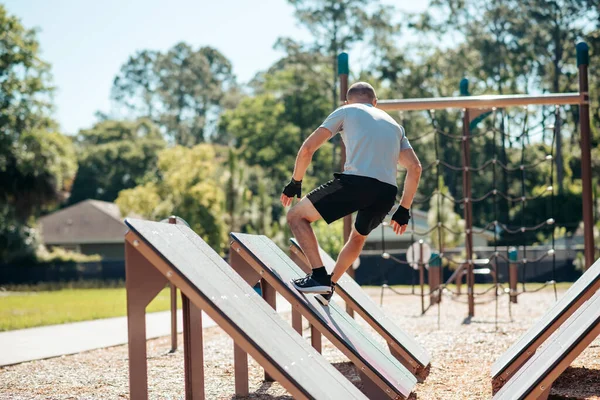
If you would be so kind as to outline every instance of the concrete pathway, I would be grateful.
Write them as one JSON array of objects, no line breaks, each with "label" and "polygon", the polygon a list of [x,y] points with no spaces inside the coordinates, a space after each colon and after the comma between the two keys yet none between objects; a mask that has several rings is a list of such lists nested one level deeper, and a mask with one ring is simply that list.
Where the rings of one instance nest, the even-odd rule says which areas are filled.
[{"label": "concrete pathway", "polygon": [[[127,333],[127,317],[122,317],[111,318],[26,329],[4,332],[0,332],[0,366],[10,365],[30,361],[77,353],[95,349],[125,344],[128,342]],[[152,313],[146,314],[146,325],[147,339],[165,336],[169,336],[171,332],[170,311]],[[278,294],[277,308],[280,313],[291,311],[290,304]],[[203,312],[203,327],[207,328],[217,325]],[[182,333],[182,317],[181,310],[178,310],[178,332]]]}]

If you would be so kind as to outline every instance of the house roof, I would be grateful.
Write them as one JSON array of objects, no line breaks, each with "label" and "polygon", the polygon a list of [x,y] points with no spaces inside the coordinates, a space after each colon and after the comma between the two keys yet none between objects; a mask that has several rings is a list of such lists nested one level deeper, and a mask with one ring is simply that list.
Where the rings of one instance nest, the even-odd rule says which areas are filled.
[{"label": "house roof", "polygon": [[105,243],[122,243],[127,229],[120,211],[116,204],[97,200],[86,200],[40,218],[39,224],[44,244],[51,245]]}]

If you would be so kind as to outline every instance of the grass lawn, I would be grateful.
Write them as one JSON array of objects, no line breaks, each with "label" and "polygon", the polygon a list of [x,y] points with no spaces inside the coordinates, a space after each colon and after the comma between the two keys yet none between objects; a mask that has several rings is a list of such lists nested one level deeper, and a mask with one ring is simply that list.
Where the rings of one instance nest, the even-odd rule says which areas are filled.
[{"label": "grass lawn", "polygon": [[[0,292],[0,331],[4,331],[57,324],[121,316],[126,316],[126,295],[125,288],[106,288],[102,289],[65,289],[53,291],[25,292]],[[147,308],[147,312],[164,311],[170,308],[170,293],[167,287],[153,300]],[[530,283],[526,285],[527,291],[532,291],[542,286],[542,284]],[[557,287],[561,292],[569,288],[573,283],[558,283]],[[476,284],[475,290],[479,292],[488,288],[490,284]],[[394,288],[406,292],[411,290],[410,286],[394,286]],[[466,294],[466,285],[462,285],[462,292]],[[449,285],[449,290],[455,290],[455,285]],[[178,303],[181,308],[181,299],[178,294]],[[548,286],[545,290],[552,290],[552,286]],[[415,292],[419,293],[418,285]],[[518,291],[522,289],[519,283]],[[386,296],[392,294],[386,291]]]},{"label": "grass lawn", "polygon": [[[0,331],[4,331],[87,320],[121,316],[126,316],[126,288],[105,288],[103,289],[65,289],[53,291],[37,292],[0,292]],[[166,288],[148,305],[147,312],[164,311],[170,308],[170,290]],[[181,299],[179,294],[178,302],[181,307]]]}]

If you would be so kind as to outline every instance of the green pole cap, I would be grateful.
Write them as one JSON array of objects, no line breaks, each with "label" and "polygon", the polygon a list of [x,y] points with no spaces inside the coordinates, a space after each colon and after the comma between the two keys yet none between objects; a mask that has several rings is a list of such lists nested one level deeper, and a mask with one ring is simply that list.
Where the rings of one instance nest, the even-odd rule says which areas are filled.
[{"label": "green pole cap", "polygon": [[469,92],[468,88],[469,82],[467,78],[462,78],[459,85],[460,89],[460,95],[463,96],[469,96]]},{"label": "green pole cap", "polygon": [[348,53],[344,52],[343,52],[338,55],[338,75],[349,74],[349,58]]},{"label": "green pole cap", "polygon": [[518,252],[517,248],[513,247],[510,247],[508,253],[510,262],[516,262],[517,260]]},{"label": "green pole cap", "polygon": [[577,61],[577,66],[584,65],[589,65],[589,46],[584,42],[580,42],[576,45]]}]

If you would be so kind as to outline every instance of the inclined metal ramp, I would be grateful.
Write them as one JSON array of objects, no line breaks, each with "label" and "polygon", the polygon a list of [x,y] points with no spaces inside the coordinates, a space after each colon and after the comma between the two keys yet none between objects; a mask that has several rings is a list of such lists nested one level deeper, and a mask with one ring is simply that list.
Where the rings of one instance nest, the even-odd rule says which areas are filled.
[{"label": "inclined metal ramp", "polygon": [[600,260],[597,260],[534,325],[493,364],[491,370],[493,390],[497,391],[510,379],[529,358],[535,354],[537,348],[553,333],[587,300],[593,296],[600,287]]},{"label": "inclined metal ramp", "polygon": [[562,324],[558,330],[519,370],[494,397],[495,400],[538,399],[547,399],[553,383],[558,377],[600,333],[600,292],[597,292],[593,297],[581,306]]},{"label": "inclined metal ramp", "polygon": [[[351,309],[355,311],[385,339],[392,354],[422,382],[429,374],[431,358],[426,349],[411,336],[402,330],[392,319],[388,318],[381,308],[365,293],[357,282],[346,273],[337,283],[336,292]],[[298,243],[295,239],[291,239],[290,253],[291,257],[304,272],[309,272],[311,268]],[[319,248],[321,258],[327,271],[331,274],[336,262],[323,250]]]},{"label": "inclined metal ramp", "polygon": [[321,305],[312,294],[305,295],[297,291],[289,281],[294,278],[304,277],[305,273],[274,243],[266,236],[232,233],[231,254],[236,254],[231,260],[232,267],[249,279],[249,283],[254,284],[256,279],[264,280],[292,304],[292,308],[297,310],[333,344],[349,358],[359,370],[367,395],[370,399],[401,398],[408,398],[418,381],[388,350],[366,332],[340,307],[333,302],[326,306]]}]

